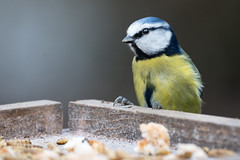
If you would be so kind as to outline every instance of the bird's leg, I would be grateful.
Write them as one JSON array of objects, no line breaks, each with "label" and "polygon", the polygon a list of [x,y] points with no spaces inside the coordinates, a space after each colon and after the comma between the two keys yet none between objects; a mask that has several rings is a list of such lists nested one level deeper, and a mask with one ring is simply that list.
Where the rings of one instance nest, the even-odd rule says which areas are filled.
[{"label": "bird's leg", "polygon": [[113,104],[114,107],[117,103],[121,103],[121,106],[125,108],[129,108],[132,107],[128,105],[132,105],[134,104],[125,98],[121,96],[120,96],[116,98]]},{"label": "bird's leg", "polygon": [[158,102],[154,102],[152,106],[153,109],[163,109],[162,105],[159,103]]}]

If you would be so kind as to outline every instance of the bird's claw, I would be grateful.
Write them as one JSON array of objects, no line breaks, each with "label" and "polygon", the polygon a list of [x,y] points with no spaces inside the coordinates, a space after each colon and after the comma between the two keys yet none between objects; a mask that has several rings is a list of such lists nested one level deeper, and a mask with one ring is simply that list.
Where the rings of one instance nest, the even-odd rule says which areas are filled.
[{"label": "bird's claw", "polygon": [[158,102],[154,102],[152,106],[153,109],[163,109],[162,105],[159,103]]},{"label": "bird's claw", "polygon": [[113,104],[114,107],[118,102],[119,104],[120,102],[121,106],[132,105],[134,104],[125,98],[121,96],[120,96],[116,98]]}]

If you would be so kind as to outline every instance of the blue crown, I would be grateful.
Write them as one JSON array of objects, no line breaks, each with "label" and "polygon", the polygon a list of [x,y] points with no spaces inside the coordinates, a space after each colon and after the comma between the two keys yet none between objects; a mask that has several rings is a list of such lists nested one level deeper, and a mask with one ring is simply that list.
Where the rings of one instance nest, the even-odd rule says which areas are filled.
[{"label": "blue crown", "polygon": [[140,19],[134,22],[141,23],[164,23],[162,22],[167,23],[165,21],[159,18],[155,17],[147,17]]}]

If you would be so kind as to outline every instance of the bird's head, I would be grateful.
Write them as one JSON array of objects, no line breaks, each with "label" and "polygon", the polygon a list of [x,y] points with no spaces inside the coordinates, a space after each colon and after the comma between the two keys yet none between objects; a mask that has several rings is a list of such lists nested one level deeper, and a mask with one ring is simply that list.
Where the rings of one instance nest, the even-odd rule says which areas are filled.
[{"label": "bird's head", "polygon": [[128,43],[131,49],[135,54],[138,59],[146,59],[158,56],[164,54],[168,55],[179,54],[181,49],[173,32],[169,24],[166,22],[156,17],[147,17],[138,20],[132,23],[129,27],[127,31],[127,36],[121,42]]}]

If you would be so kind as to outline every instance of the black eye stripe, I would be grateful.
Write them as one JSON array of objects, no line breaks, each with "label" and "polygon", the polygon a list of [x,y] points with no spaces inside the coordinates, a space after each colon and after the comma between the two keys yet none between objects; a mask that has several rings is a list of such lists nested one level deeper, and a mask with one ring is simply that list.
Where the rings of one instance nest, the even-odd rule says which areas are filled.
[{"label": "black eye stripe", "polygon": [[135,37],[136,39],[142,37],[143,33],[142,35],[142,31],[141,31],[137,33],[132,37]]},{"label": "black eye stripe", "polygon": [[[169,30],[169,28],[163,27],[162,26],[158,27],[146,28],[147,29],[150,31],[157,30],[155,29],[160,29]],[[137,39],[138,38],[142,37],[143,35],[142,30],[140,31],[133,36],[134,37]],[[144,27],[144,29],[145,29],[145,28]]]}]

